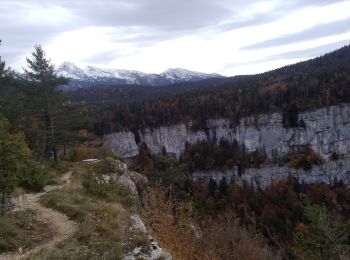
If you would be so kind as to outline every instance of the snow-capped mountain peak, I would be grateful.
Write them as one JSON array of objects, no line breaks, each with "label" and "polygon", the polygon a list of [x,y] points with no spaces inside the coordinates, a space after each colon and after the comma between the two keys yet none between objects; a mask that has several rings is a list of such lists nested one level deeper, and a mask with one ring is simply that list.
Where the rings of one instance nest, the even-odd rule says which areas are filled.
[{"label": "snow-capped mountain peak", "polygon": [[177,80],[186,81],[199,80],[207,78],[209,78],[208,75],[210,74],[207,74],[199,72],[191,71],[186,69],[178,68],[171,68],[160,74],[162,76],[173,81],[179,81]]},{"label": "snow-capped mountain peak", "polygon": [[73,63],[69,62],[63,62],[56,70],[57,74],[61,75],[65,77],[70,78],[74,80],[79,80],[85,77],[85,72]]},{"label": "snow-capped mountain peak", "polygon": [[169,69],[160,74],[147,74],[139,71],[118,69],[105,69],[89,66],[83,69],[70,62],[65,62],[57,68],[56,72],[58,74],[72,79],[70,85],[67,86],[68,89],[74,89],[99,84],[109,85],[132,84],[138,85],[159,86],[182,82],[194,81],[223,76],[216,74],[209,74],[198,72],[196,72],[180,68],[175,68]]}]

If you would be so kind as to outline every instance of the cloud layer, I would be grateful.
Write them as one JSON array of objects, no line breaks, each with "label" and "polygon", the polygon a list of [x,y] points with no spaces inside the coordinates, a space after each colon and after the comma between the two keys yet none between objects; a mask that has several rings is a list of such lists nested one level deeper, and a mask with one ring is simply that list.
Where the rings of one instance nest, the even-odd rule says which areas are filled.
[{"label": "cloud layer", "polygon": [[319,55],[341,45],[345,45],[350,38],[350,1],[322,0],[271,1],[239,0],[235,1],[225,0],[212,1],[192,0],[102,0],[96,1],[84,0],[53,0],[49,1],[39,0],[2,0],[0,7],[0,38],[4,42],[0,49],[0,55],[6,60],[7,64],[17,68],[25,65],[25,56],[29,55],[35,44],[42,44],[53,61],[58,64],[66,60],[82,65],[89,65],[140,70],[147,72],[160,72],[170,67],[184,67],[188,69],[209,72],[216,72],[229,75],[260,72],[290,63]]}]

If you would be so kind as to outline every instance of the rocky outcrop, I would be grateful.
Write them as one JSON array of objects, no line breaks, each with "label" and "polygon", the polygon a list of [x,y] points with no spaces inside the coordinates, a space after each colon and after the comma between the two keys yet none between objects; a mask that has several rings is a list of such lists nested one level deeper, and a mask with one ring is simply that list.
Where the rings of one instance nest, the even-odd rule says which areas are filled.
[{"label": "rocky outcrop", "polygon": [[212,179],[219,183],[224,178],[226,179],[227,183],[234,182],[241,185],[243,182],[256,188],[259,187],[264,189],[274,182],[287,179],[290,174],[297,182],[305,184],[318,183],[332,184],[341,180],[345,185],[350,185],[350,157],[346,157],[335,161],[327,161],[321,165],[315,165],[309,170],[298,169],[292,168],[287,165],[282,166],[274,165],[265,165],[259,168],[251,168],[245,170],[244,174],[239,175],[236,168],[225,171],[199,171],[192,173],[192,179],[198,181],[208,181]]},{"label": "rocky outcrop", "polygon": [[134,260],[138,259],[155,260],[159,259],[172,260],[172,258],[170,254],[161,248],[158,244],[147,232],[147,230],[142,220],[138,215],[135,214],[131,216],[132,221],[132,225],[134,229],[138,230],[138,231],[147,235],[149,241],[147,250],[141,247],[137,247],[135,248],[125,256],[121,259],[124,260]]},{"label": "rocky outcrop", "polygon": [[144,176],[136,172],[130,171],[128,169],[126,164],[125,163],[118,160],[109,160],[108,166],[110,171],[108,174],[104,174],[102,179],[106,182],[114,182],[128,189],[131,193],[133,195],[137,197],[141,191],[143,189],[144,189],[148,182],[148,179]]},{"label": "rocky outcrop", "polygon": [[[137,198],[140,194],[141,190],[144,189],[148,182],[146,177],[138,173],[133,171],[129,171],[127,165],[123,162],[119,160],[106,159],[104,166],[105,170],[108,169],[109,173],[102,175],[102,182],[114,182],[126,188],[130,191],[133,196]],[[121,259],[128,260],[145,259],[149,260],[164,259],[170,260],[172,259],[171,255],[161,248],[155,240],[149,235],[145,226],[140,216],[136,214],[132,214],[130,217],[132,222],[132,229],[145,235],[148,239],[147,244],[143,246],[138,246],[128,253]],[[88,160],[88,163],[94,162],[96,161]]]},{"label": "rocky outcrop", "polygon": [[117,132],[119,133],[115,133],[105,136],[104,143],[104,145],[108,147],[113,153],[123,158],[128,158],[137,156],[139,153],[138,146],[136,143],[134,134],[131,132]]},{"label": "rocky outcrop", "polygon": [[[307,183],[318,182],[330,183],[335,179],[342,180],[350,186],[349,172],[350,168],[350,144],[350,104],[341,104],[298,114],[297,122],[303,127],[284,128],[283,123],[283,115],[279,113],[263,114],[242,118],[239,123],[235,125],[227,119],[207,120],[207,131],[191,131],[191,123],[160,127],[155,129],[145,129],[143,132],[139,131],[136,139],[134,133],[128,132],[114,133],[105,137],[105,145],[117,154],[123,157],[135,157],[138,153],[138,145],[137,141],[145,143],[152,154],[159,154],[164,149],[178,158],[185,149],[187,143],[191,144],[201,141],[218,141],[222,139],[232,142],[236,141],[245,146],[248,152],[252,152],[258,149],[263,150],[269,158],[282,157],[307,145],[314,151],[321,155],[324,160],[324,164],[313,167],[311,171],[306,171],[289,168],[288,165],[281,166],[273,165],[265,165],[257,169],[247,169],[242,176],[238,175],[236,169],[225,171],[196,172],[192,174],[194,179],[211,179],[219,180],[225,177],[228,181],[234,178],[236,182],[246,182],[254,186],[266,187],[273,181],[287,178],[290,173],[301,182]],[[343,159],[336,161],[329,161],[329,156],[334,152],[344,155]]]},{"label": "rocky outcrop", "polygon": [[139,131],[137,139],[132,132],[122,132],[110,134],[105,136],[105,145],[110,148],[112,152],[124,158],[135,157],[139,153],[137,140],[145,143],[152,154],[160,154],[163,148],[169,153],[179,157],[184,150],[187,143],[193,144],[199,141],[216,140],[218,141],[222,139],[227,140],[231,142],[236,141],[244,145],[251,152],[257,149],[263,149],[269,157],[275,156],[282,156],[302,146],[308,145],[315,151],[324,156],[336,151],[345,154],[350,153],[350,104],[341,104],[343,105],[333,106],[302,113],[298,114],[298,121],[303,121],[303,127],[283,128],[283,117],[281,113],[264,114],[243,118],[238,125],[233,125],[228,119],[223,119],[207,120],[207,131],[191,131],[191,123],[184,123],[171,126],[165,126],[154,129],[145,129],[143,132]]}]

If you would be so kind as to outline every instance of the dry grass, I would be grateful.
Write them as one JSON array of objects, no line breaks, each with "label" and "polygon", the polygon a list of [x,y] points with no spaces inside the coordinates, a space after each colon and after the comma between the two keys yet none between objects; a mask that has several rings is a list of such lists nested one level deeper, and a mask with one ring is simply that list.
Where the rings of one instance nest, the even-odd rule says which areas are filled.
[{"label": "dry grass", "polygon": [[39,244],[52,238],[52,233],[47,224],[42,222],[38,221],[34,213],[30,210],[14,212],[8,215],[0,217],[0,253],[3,253],[12,251],[16,251],[20,249],[29,249],[34,247]]},{"label": "dry grass", "polygon": [[153,232],[153,234],[162,247],[166,248],[175,259],[194,260],[214,260],[218,259],[237,260],[243,259],[248,260],[280,259],[279,255],[271,251],[263,237],[252,231],[246,229],[239,225],[237,221],[232,215],[224,214],[223,216],[201,220],[197,219],[192,215],[191,204],[176,205],[176,215],[174,217],[174,206],[166,196],[166,192],[161,188],[153,189],[148,193],[147,200],[147,209],[146,214],[149,226]]},{"label": "dry grass", "polygon": [[76,162],[84,160],[93,158],[100,159],[107,158],[105,157],[112,156],[113,158],[113,155],[109,150],[104,147],[102,142],[98,141],[90,141],[84,143],[78,144],[73,147],[72,153],[70,157],[71,160]]},{"label": "dry grass", "polygon": [[74,172],[72,182],[63,189],[54,191],[47,194],[43,197],[41,201],[45,206],[53,208],[64,213],[79,224],[77,232],[69,239],[59,244],[53,249],[41,252],[32,259],[119,259],[124,255],[138,246],[143,246],[147,248],[148,239],[145,234],[131,228],[132,224],[130,217],[130,213],[122,207],[117,198],[113,201],[108,201],[86,193],[81,184],[84,174],[86,174],[87,168],[78,166]]}]

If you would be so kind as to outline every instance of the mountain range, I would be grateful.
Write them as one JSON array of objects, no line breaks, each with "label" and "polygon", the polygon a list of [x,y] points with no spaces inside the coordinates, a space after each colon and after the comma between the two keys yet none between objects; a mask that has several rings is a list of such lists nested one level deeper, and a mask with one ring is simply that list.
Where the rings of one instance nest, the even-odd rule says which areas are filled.
[{"label": "mountain range", "polygon": [[56,71],[58,75],[62,75],[71,79],[70,83],[63,88],[66,90],[73,90],[98,85],[132,85],[155,86],[163,86],[177,83],[198,81],[213,78],[223,78],[224,76],[214,73],[210,74],[192,71],[180,68],[171,68],[159,74],[149,74],[133,70],[111,69],[103,69],[91,66],[88,66],[83,69],[70,62],[65,62],[59,66]]}]

